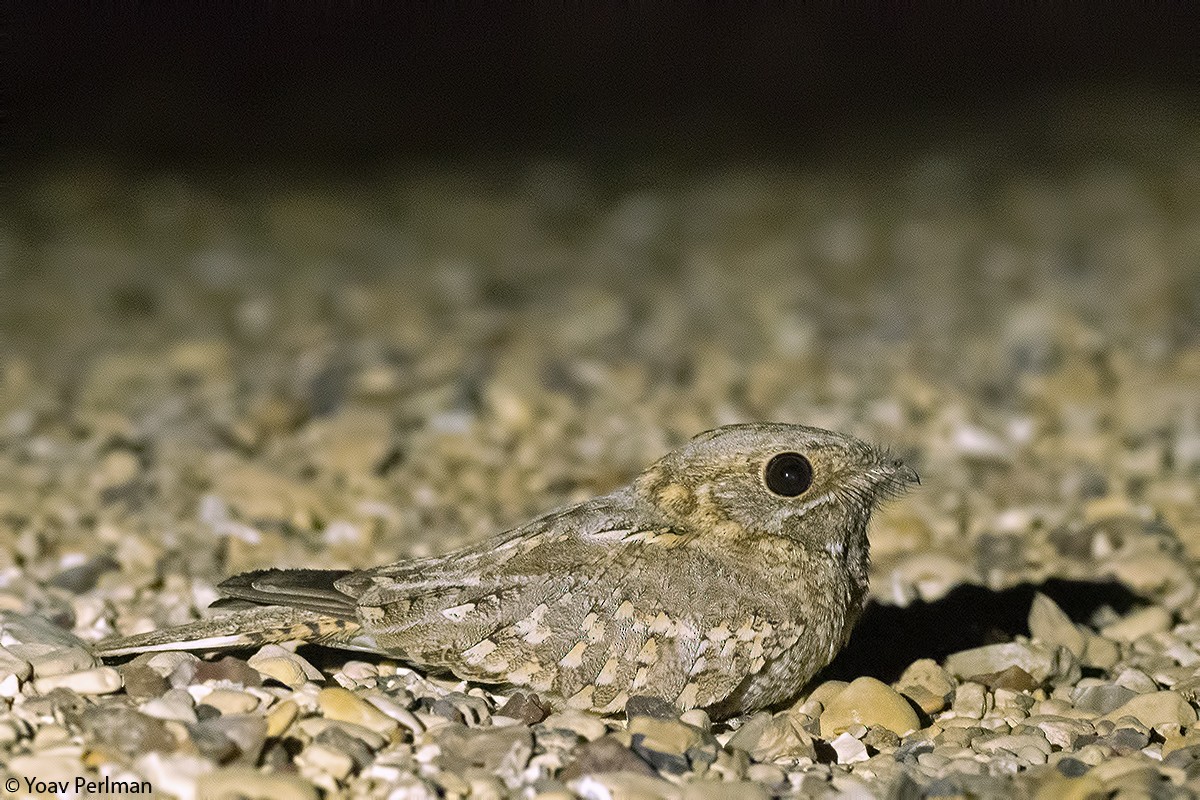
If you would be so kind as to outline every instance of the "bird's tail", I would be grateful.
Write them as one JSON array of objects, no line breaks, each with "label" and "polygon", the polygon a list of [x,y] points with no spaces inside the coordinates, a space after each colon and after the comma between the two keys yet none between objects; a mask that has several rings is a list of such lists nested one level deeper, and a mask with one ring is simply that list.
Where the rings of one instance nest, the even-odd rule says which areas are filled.
[{"label": "bird's tail", "polygon": [[308,610],[279,606],[254,606],[183,625],[126,637],[110,638],[94,645],[95,652],[102,657],[115,657],[139,653],[175,650],[211,650],[258,647],[266,644],[299,641],[332,645],[352,645],[360,633],[360,626],[353,621]]}]

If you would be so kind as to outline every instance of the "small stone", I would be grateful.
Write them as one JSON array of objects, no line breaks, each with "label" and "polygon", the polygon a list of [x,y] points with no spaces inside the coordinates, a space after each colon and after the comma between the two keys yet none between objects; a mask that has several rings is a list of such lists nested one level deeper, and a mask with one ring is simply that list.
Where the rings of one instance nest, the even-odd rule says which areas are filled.
[{"label": "small stone", "polygon": [[162,721],[127,708],[115,707],[90,707],[81,715],[81,726],[90,745],[101,747],[130,756],[136,756],[149,751],[170,752],[176,750],[176,740]]},{"label": "small stone", "polygon": [[1050,597],[1038,592],[1034,597],[1028,617],[1028,624],[1033,638],[1052,647],[1062,646],[1067,648],[1078,658],[1084,654],[1086,641],[1085,634]]},{"label": "small stone", "polygon": [[61,647],[29,657],[34,677],[51,677],[65,674],[82,672],[97,665],[97,661],[91,653],[81,647]]},{"label": "small stone", "polygon": [[1109,670],[1119,662],[1121,657],[1120,647],[1113,641],[1102,636],[1088,632],[1086,639],[1085,650],[1081,660],[1083,666],[1105,670]]},{"label": "small stone", "polygon": [[981,719],[988,710],[987,693],[985,687],[980,684],[968,681],[960,684],[955,693],[952,710],[955,716],[973,719]]},{"label": "small stone", "polygon": [[153,670],[164,678],[170,678],[182,664],[199,664],[200,659],[192,653],[180,651],[168,651],[168,652],[145,654],[133,659],[129,664],[141,663]]},{"label": "small stone", "polygon": [[708,713],[702,709],[696,708],[685,711],[680,717],[680,721],[704,731],[711,731],[712,723]]},{"label": "small stone", "polygon": [[652,717],[660,719],[678,719],[680,711],[674,704],[657,697],[642,695],[635,695],[628,700],[625,707],[626,719],[630,720],[638,716]]},{"label": "small stone", "polygon": [[796,728],[786,713],[773,716],[766,712],[760,712],[752,717],[736,731],[726,744],[727,749],[743,751],[754,761],[769,762],[786,758],[791,759],[806,758],[817,760],[812,735],[802,728]]},{"label": "small stone", "polygon": [[330,727],[315,738],[313,742],[330,747],[349,756],[353,762],[355,771],[359,771],[370,765],[375,760],[375,755],[369,747],[359,739],[348,734],[340,728]]},{"label": "small stone", "polygon": [[1144,725],[1152,728],[1167,725],[1187,726],[1197,722],[1197,714],[1190,704],[1177,693],[1166,691],[1160,691],[1136,696],[1101,718],[1117,722],[1123,717],[1128,716],[1132,717]]},{"label": "small stone", "polygon": [[28,679],[32,673],[32,667],[28,662],[16,656],[5,647],[0,646],[0,678],[4,678],[10,676],[15,676],[20,681],[24,681]]},{"label": "small stone", "polygon": [[291,688],[297,688],[310,681],[321,681],[324,677],[320,671],[304,658],[278,645],[268,644],[249,658],[247,663],[257,671]]},{"label": "small stone", "polygon": [[1100,632],[1104,637],[1121,642],[1133,642],[1145,635],[1169,630],[1172,621],[1170,612],[1160,606],[1150,606],[1134,612],[1114,623],[1104,626]]},{"label": "small stone", "polygon": [[576,751],[575,759],[563,769],[559,776],[562,781],[571,781],[586,775],[595,775],[613,772],[629,772],[653,777],[655,773],[647,762],[612,736],[603,736],[593,741],[589,741]]},{"label": "small stone", "polygon": [[236,797],[248,800],[318,800],[317,788],[297,775],[279,772],[263,773],[251,768],[228,768],[201,775],[196,781],[196,797],[201,799]]},{"label": "small stone", "polygon": [[165,678],[147,665],[130,662],[118,668],[122,676],[123,682],[127,695],[137,700],[143,700],[161,696],[167,691],[169,685]]},{"label": "small stone", "polygon": [[815,702],[820,704],[824,708],[839,694],[850,684],[848,682],[836,680],[822,682],[805,700],[805,702]]},{"label": "small stone", "polygon": [[592,715],[572,709],[568,709],[548,716],[542,723],[545,728],[552,729],[565,729],[575,733],[585,740],[592,741],[596,740],[607,733],[607,728],[602,720]]},{"label": "small stone", "polygon": [[327,719],[342,721],[360,725],[387,737],[398,728],[398,722],[346,689],[338,687],[330,687],[320,691],[317,697],[318,705]]},{"label": "small stone", "polygon": [[77,672],[49,676],[35,679],[33,684],[36,691],[42,694],[47,694],[57,688],[65,688],[83,695],[99,695],[113,693],[122,687],[122,679],[120,673],[114,668],[104,666]]},{"label": "small stone", "polygon": [[1114,684],[1099,685],[1077,688],[1072,694],[1072,701],[1076,708],[1094,713],[1098,716],[1110,713],[1135,697],[1137,693],[1125,687]]},{"label": "small stone", "polygon": [[856,679],[830,701],[819,719],[822,738],[829,739],[853,725],[880,726],[902,736],[919,728],[920,724],[915,712],[904,698],[889,686],[874,678],[864,676]]},{"label": "small stone", "polygon": [[867,760],[869,756],[866,746],[847,731],[839,735],[829,742],[836,755],[838,764],[848,764]]},{"label": "small stone", "polygon": [[982,674],[973,676],[972,680],[994,690],[999,689],[1005,689],[1018,692],[1029,692],[1037,688],[1038,684],[1029,673],[1019,667],[1014,665],[999,672]]},{"label": "small stone", "polygon": [[160,697],[151,699],[142,704],[139,710],[145,715],[164,720],[173,720],[186,723],[197,723],[197,716],[191,695],[185,689],[171,689]]},{"label": "small stone", "polygon": [[220,763],[235,762],[248,765],[256,764],[266,739],[267,723],[263,718],[255,715],[229,715],[202,721],[189,727],[189,732],[198,749],[211,759]]},{"label": "small stone", "polygon": [[954,683],[942,668],[933,659],[921,659],[912,663],[902,674],[894,686],[899,692],[915,702],[925,712],[932,715],[944,709],[954,690]]},{"label": "small stone", "polygon": [[277,738],[283,735],[291,726],[297,718],[299,709],[297,704],[291,700],[284,700],[271,709],[265,718],[267,726],[266,733],[266,738]]},{"label": "small stone", "polygon": [[350,774],[354,766],[353,760],[350,756],[331,747],[319,743],[315,743],[305,748],[296,758],[295,762],[304,775],[313,772],[326,774],[339,781],[344,781]]},{"label": "small stone", "polygon": [[533,751],[533,738],[530,730],[522,726],[509,726],[501,728],[467,728],[461,725],[451,724],[437,730],[435,735],[442,752],[438,762],[443,768],[452,771],[462,771],[457,767],[478,767],[495,774],[503,772],[510,776],[518,775],[528,763]]},{"label": "small stone", "polygon": [[261,675],[245,661],[231,656],[224,656],[215,661],[198,661],[192,680],[196,683],[204,683],[210,681],[227,681],[247,687],[260,687],[262,683]]},{"label": "small stone", "polygon": [[689,750],[698,746],[703,742],[706,735],[703,731],[685,724],[673,718],[667,719],[645,716],[634,716],[629,723],[628,730],[632,738],[632,746],[635,751],[659,771],[672,774],[682,774],[688,770],[690,765],[686,754]]},{"label": "small stone", "polygon": [[376,692],[365,695],[364,699],[383,713],[395,720],[403,727],[409,730],[411,734],[416,735],[424,732],[426,728],[416,715],[390,697]]},{"label": "small stone", "polygon": [[1150,738],[1147,733],[1128,727],[1120,727],[1101,739],[1104,744],[1110,747],[1119,755],[1129,755],[1140,751],[1149,744]]},{"label": "small stone", "polygon": [[390,739],[361,725],[319,717],[307,717],[300,720],[295,726],[301,733],[311,738],[315,739],[331,727],[337,728],[350,735],[364,742],[370,749],[378,751],[384,748]]},{"label": "small stone", "polygon": [[257,709],[260,702],[258,698],[245,692],[228,689],[216,689],[203,697],[202,702],[218,710],[222,715],[231,714],[247,714]]},{"label": "small stone", "polygon": [[970,679],[977,675],[985,675],[1000,672],[1012,666],[1018,666],[1033,677],[1040,684],[1053,678],[1067,675],[1070,671],[1070,663],[1064,663],[1063,652],[1070,661],[1070,652],[1064,648],[1054,649],[1036,642],[1015,641],[980,647],[954,653],[945,659],[945,667],[952,674],[962,679]]},{"label": "small stone", "polygon": [[577,794],[588,798],[612,800],[679,800],[681,793],[677,787],[664,780],[631,772],[606,772],[595,776],[578,779],[571,782],[571,786]]},{"label": "small stone", "polygon": [[527,725],[533,725],[543,721],[550,713],[550,708],[535,695],[525,692],[516,692],[510,696],[502,707],[496,711],[497,715],[516,719]]}]

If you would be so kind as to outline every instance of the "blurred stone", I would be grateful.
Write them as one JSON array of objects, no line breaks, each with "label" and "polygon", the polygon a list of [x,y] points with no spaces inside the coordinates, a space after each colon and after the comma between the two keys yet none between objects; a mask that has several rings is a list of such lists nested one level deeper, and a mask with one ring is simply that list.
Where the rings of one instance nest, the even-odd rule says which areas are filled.
[{"label": "blurred stone", "polygon": [[823,739],[831,739],[852,725],[880,726],[902,736],[920,727],[918,718],[904,697],[885,684],[871,677],[861,677],[854,680],[827,705],[820,718],[820,728]]}]

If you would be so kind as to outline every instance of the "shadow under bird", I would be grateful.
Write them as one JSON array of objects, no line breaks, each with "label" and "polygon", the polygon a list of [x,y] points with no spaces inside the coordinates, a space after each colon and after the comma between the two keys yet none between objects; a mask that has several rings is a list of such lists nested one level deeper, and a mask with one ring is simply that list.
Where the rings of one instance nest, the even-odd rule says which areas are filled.
[{"label": "shadow under bird", "polygon": [[704,708],[717,719],[742,714],[789,699],[843,647],[867,597],[869,556],[867,528],[872,509],[919,479],[914,471],[875,447],[847,435],[802,425],[758,423],[722,427],[702,434],[650,466],[630,484],[611,493],[544,516],[481,543],[442,556],[405,561],[367,570],[268,569],[237,575],[218,586],[231,612],[182,626],[99,642],[96,652],[106,657],[165,650],[217,650],[297,640],[394,656],[419,669],[451,673],[468,681],[524,688],[555,696],[568,706],[603,713],[619,713],[632,695],[653,695],[685,708]]}]

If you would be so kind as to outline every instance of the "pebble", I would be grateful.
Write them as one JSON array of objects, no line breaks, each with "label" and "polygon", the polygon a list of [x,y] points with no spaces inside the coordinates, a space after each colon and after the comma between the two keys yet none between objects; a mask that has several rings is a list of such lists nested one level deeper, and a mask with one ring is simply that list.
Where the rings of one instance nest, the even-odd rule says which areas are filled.
[{"label": "pebble", "polygon": [[216,709],[222,714],[244,714],[249,713],[257,709],[260,703],[259,698],[245,692],[229,689],[216,689],[203,697],[202,703]]},{"label": "pebble", "polygon": [[9,676],[14,676],[20,681],[24,681],[29,678],[32,673],[32,667],[28,662],[18,657],[5,647],[0,646],[0,680]]},{"label": "pebble", "polygon": [[398,728],[399,723],[382,712],[377,708],[348,690],[338,687],[330,687],[320,691],[317,697],[317,702],[323,714],[327,719],[346,722],[359,725],[387,737]]},{"label": "pebble", "polygon": [[550,713],[550,708],[535,695],[523,692],[515,692],[507,700],[503,706],[498,709],[497,715],[515,719],[526,725],[533,725],[543,721]]},{"label": "pebble", "polygon": [[112,667],[103,666],[76,672],[61,674],[56,674],[46,677],[36,678],[33,683],[35,690],[43,695],[56,689],[63,688],[85,695],[103,695],[118,691],[122,686],[122,679],[120,673]]},{"label": "pebble", "polygon": [[1166,609],[1160,606],[1150,606],[1134,612],[1116,622],[1110,624],[1103,627],[1100,632],[1105,637],[1116,641],[1132,643],[1144,636],[1169,630],[1171,623],[1171,615]]},{"label": "pebble", "polygon": [[328,775],[339,781],[345,780],[350,774],[354,766],[353,759],[348,755],[331,747],[315,743],[305,748],[295,757],[295,762],[300,769],[302,774],[309,775],[314,772]]},{"label": "pebble", "polygon": [[744,751],[753,761],[770,762],[784,759],[817,758],[812,735],[802,728],[797,728],[787,714],[772,715],[766,712],[759,712],[753,716],[735,732],[725,745],[730,749]]},{"label": "pebble", "polygon": [[1078,659],[1083,657],[1087,641],[1086,635],[1053,600],[1039,591],[1034,597],[1028,617],[1028,626],[1034,639],[1052,647],[1062,646],[1068,648]]},{"label": "pebble", "polygon": [[443,750],[439,761],[444,768],[459,772],[466,766],[478,767],[494,774],[503,773],[511,778],[522,771],[533,753],[533,738],[530,729],[518,726],[510,726],[502,728],[468,728],[455,723],[436,730],[434,737]]},{"label": "pebble", "polygon": [[135,699],[143,700],[161,696],[167,691],[170,685],[164,677],[146,664],[130,662],[118,668],[122,676],[126,694]]},{"label": "pebble", "polygon": [[358,724],[319,717],[307,717],[299,720],[295,725],[304,734],[314,739],[330,728],[335,727],[362,741],[373,750],[380,750],[389,742],[388,738],[370,729]]},{"label": "pebble", "polygon": [[1137,696],[1137,693],[1125,687],[1114,684],[1101,684],[1101,685],[1082,687],[1075,689],[1072,694],[1072,701],[1076,708],[1094,713],[1098,716],[1104,715],[1118,708],[1131,699]]},{"label": "pebble", "polygon": [[867,760],[869,756],[866,745],[849,733],[845,731],[828,742],[836,754],[838,764],[848,764]]},{"label": "pebble", "polygon": [[274,706],[266,716],[267,729],[265,734],[269,738],[278,738],[288,731],[299,715],[299,708],[296,702],[292,700],[284,700]]},{"label": "pebble", "polygon": [[210,681],[226,681],[248,687],[258,687],[262,685],[261,675],[244,660],[230,656],[223,656],[214,661],[195,661],[195,670],[191,679],[197,683],[204,683]]},{"label": "pebble", "polygon": [[1102,719],[1118,722],[1124,717],[1129,716],[1152,728],[1169,725],[1187,726],[1197,722],[1197,713],[1191,705],[1176,693],[1167,691],[1161,691],[1136,696],[1102,717]]},{"label": "pebble", "polygon": [[584,776],[615,772],[629,772],[653,777],[655,773],[648,763],[634,752],[611,736],[603,736],[595,740],[587,742],[577,751],[573,759],[562,771],[559,777],[565,781],[571,781]]},{"label": "pebble", "polygon": [[176,741],[163,721],[127,708],[104,709],[92,706],[83,713],[80,721],[87,740],[91,746],[98,746],[130,756],[136,756],[149,751],[171,752],[177,748]]},{"label": "pebble", "polygon": [[607,727],[600,718],[574,709],[569,709],[549,715],[542,723],[545,728],[570,730],[587,741],[594,741],[607,733]]},{"label": "pebble", "polygon": [[318,792],[312,784],[297,775],[283,772],[264,773],[248,768],[225,768],[201,775],[196,780],[196,799],[238,797],[247,800],[318,800]]},{"label": "pebble", "polygon": [[261,673],[289,687],[296,688],[309,681],[321,681],[324,677],[320,671],[305,659],[278,645],[268,644],[262,648],[248,659],[248,665]]},{"label": "pebble", "polygon": [[984,646],[955,653],[946,658],[945,667],[951,674],[963,679],[970,679],[977,675],[998,673],[1012,666],[1020,667],[1040,684],[1062,673],[1061,660],[1054,649],[1038,643],[1014,641],[1006,643]]},{"label": "pebble", "polygon": [[853,725],[880,726],[898,735],[903,736],[919,728],[920,724],[916,714],[905,698],[889,686],[874,678],[861,677],[854,680],[830,701],[820,717],[820,730],[823,738],[830,739]]}]

